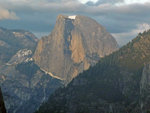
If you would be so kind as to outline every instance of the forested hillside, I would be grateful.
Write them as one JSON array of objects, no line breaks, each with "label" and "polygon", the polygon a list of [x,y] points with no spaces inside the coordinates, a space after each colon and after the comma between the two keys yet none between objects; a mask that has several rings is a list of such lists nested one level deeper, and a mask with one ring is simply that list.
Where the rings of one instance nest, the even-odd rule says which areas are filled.
[{"label": "forested hillside", "polygon": [[[150,30],[141,34],[141,33],[134,39],[125,46],[119,50],[108,56],[100,60],[100,61],[97,65],[82,73],[76,78],[65,88],[60,89],[55,92],[51,97],[50,95],[49,101],[42,105],[40,109],[35,113],[141,113],[140,101],[141,97],[140,92],[140,85],[143,68],[145,63],[149,63],[150,59]],[[144,113],[149,112],[146,109]]]}]

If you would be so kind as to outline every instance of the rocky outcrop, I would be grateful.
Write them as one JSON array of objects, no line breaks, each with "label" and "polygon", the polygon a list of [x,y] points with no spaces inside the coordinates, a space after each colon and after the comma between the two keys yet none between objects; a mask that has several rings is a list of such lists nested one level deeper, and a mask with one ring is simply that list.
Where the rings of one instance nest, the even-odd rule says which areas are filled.
[{"label": "rocky outcrop", "polygon": [[21,49],[29,49],[33,51],[34,51],[38,40],[33,34],[27,31],[21,30],[10,30],[2,28],[0,28],[0,65],[3,65],[8,62],[13,55],[17,53],[16,52],[20,50]]},{"label": "rocky outcrop", "polygon": [[64,80],[68,83],[70,81],[75,77],[81,72],[84,70],[86,70],[91,66],[92,66],[98,62],[100,58],[105,56],[111,53],[116,50],[117,50],[117,44],[114,38],[106,31],[104,27],[103,27],[94,20],[88,17],[78,15],[76,16],[69,16],[59,15],[57,19],[56,24],[54,29],[49,36],[45,37],[42,38],[39,42],[34,55],[34,59],[36,63],[37,64],[42,68],[47,71],[50,72]]},{"label": "rocky outcrop", "polygon": [[5,104],[8,111],[8,113],[32,113],[37,109],[38,109],[41,104],[47,100],[48,100],[49,95],[53,93],[56,89],[63,86],[62,81],[59,79],[55,78],[48,73],[44,71],[37,66],[32,59],[32,51],[27,49],[22,49],[24,50],[19,50],[10,60],[6,65],[3,65],[0,69],[0,85],[2,88],[4,96]]},{"label": "rocky outcrop", "polygon": [[32,57],[38,40],[37,39],[32,33],[22,30],[9,30],[2,28],[0,28],[0,85],[2,89],[6,107],[8,111],[8,113],[32,113],[44,102],[48,99],[49,95],[55,91],[58,88],[62,86],[62,80],[54,76],[50,73],[41,68],[35,64]]},{"label": "rocky outcrop", "polygon": [[6,113],[5,105],[4,102],[2,92],[0,87],[0,113]]},{"label": "rocky outcrop", "polygon": [[24,49],[20,50],[8,61],[6,65],[14,65],[24,62],[33,61],[32,56],[32,51],[27,49]]},{"label": "rocky outcrop", "polygon": [[[61,113],[149,113],[150,111],[150,64],[144,65],[150,61],[150,30],[140,34],[134,39],[126,45],[110,55],[101,59],[96,65],[85,71],[78,76],[69,83],[65,88],[59,89],[52,95],[50,97],[48,101],[40,107],[40,109],[35,113],[52,113],[56,112]],[[144,66],[144,71],[143,69]]]},{"label": "rocky outcrop", "polygon": [[150,106],[149,108],[150,104],[150,64],[146,64],[148,65],[144,65],[146,66],[144,67],[141,81],[140,92],[141,97],[140,102],[141,111],[143,111],[140,113],[149,113],[150,111]]}]

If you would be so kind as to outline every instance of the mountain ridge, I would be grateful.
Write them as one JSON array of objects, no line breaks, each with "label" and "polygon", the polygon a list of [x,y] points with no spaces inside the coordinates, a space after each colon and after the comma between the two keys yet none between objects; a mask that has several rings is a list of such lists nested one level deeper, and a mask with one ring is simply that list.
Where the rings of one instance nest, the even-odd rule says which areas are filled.
[{"label": "mountain ridge", "polygon": [[[117,51],[101,59],[99,63],[87,70],[82,73],[74,79],[72,81],[67,87],[57,90],[54,94],[50,96],[49,101],[42,105],[36,113],[62,112],[63,113],[101,113],[139,113],[147,113],[149,109],[146,107],[150,104],[143,104],[146,106],[141,109],[141,105],[143,106],[140,100],[142,94],[142,103],[147,103],[149,98],[144,98],[143,96],[145,93],[139,91],[143,91],[143,87],[146,88],[147,86],[146,82],[141,88],[140,83],[141,85],[141,78],[149,75],[143,75],[143,69],[144,65],[150,61],[150,52],[149,48],[150,42],[150,30],[149,30],[141,34],[141,33],[134,39],[126,45]],[[150,71],[147,69],[146,73]]]},{"label": "mountain ridge", "polygon": [[30,32],[23,30],[11,30],[3,28],[0,28],[0,86],[1,86],[6,107],[8,113],[27,113],[25,112],[31,113],[35,111],[42,103],[48,99],[48,96],[58,88],[63,86],[62,80],[57,79],[56,76],[54,79],[54,76],[50,75],[42,70],[35,64],[33,59],[32,57],[34,52],[37,45],[38,40],[34,34]]},{"label": "mountain ridge", "polygon": [[21,31],[17,30],[9,30],[4,28],[0,28],[0,64],[2,65],[6,63],[15,53],[21,49],[32,49],[30,50],[34,51],[38,40],[35,35],[30,32],[22,30]]}]

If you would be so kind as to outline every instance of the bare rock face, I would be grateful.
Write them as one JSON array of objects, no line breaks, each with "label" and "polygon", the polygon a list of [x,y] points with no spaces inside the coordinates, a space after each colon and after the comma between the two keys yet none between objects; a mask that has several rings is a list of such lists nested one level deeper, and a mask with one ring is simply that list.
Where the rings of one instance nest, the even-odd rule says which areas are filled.
[{"label": "bare rock face", "polygon": [[6,113],[5,105],[4,104],[3,97],[1,89],[0,90],[0,113]]},{"label": "bare rock face", "polygon": [[[32,57],[37,44],[38,39],[31,33],[23,30],[9,30],[2,28],[0,28],[0,86],[2,90],[6,108],[8,113],[32,113],[44,102],[48,99],[49,95],[53,93],[56,89],[62,86],[63,86],[62,81],[58,78],[47,72],[35,64]],[[0,92],[0,113],[6,113],[4,111],[1,112],[3,109],[3,105],[1,96],[1,92]]]},{"label": "bare rock face", "polygon": [[83,16],[67,16],[59,15],[57,19],[56,24],[54,29],[50,35],[46,37],[43,37],[39,42],[34,55],[34,59],[36,63],[37,64],[42,68],[47,71],[53,73],[54,75],[59,77],[68,82],[71,80],[84,70],[86,70],[91,66],[97,63],[101,57],[103,57],[111,53],[116,50],[117,50],[117,43],[113,37],[106,31],[104,27],[103,27],[94,20],[90,18]]},{"label": "bare rock face", "polygon": [[10,30],[2,28],[0,28],[0,67],[9,61],[12,56],[14,56],[14,54],[21,49],[29,49],[33,51],[34,51],[37,44],[38,39],[37,39],[35,35],[30,32],[22,30]]},{"label": "bare rock face", "polygon": [[32,61],[32,57],[31,59],[32,55],[32,51],[27,49],[23,49],[21,50],[20,50],[8,61],[6,65],[11,65],[15,64],[13,65],[18,64],[24,62]]},{"label": "bare rock face", "polygon": [[1,66],[0,71],[0,85],[2,89],[3,93],[3,95],[6,107],[8,113],[32,113],[37,109],[38,109],[40,105],[44,102],[48,100],[49,95],[51,95],[55,90],[63,85],[61,80],[56,78],[56,77],[51,75],[43,70],[41,70],[39,66],[36,65],[32,59],[32,51],[28,49],[20,49],[5,65]]},{"label": "bare rock face", "polygon": [[49,95],[50,95],[58,88],[62,86],[61,80],[54,78],[40,69],[34,62],[30,61],[26,62],[22,62],[21,64],[14,65],[10,65],[5,67],[3,67],[3,71],[1,71],[0,76],[0,84],[2,88],[6,107],[8,113],[32,113],[39,108],[40,105],[44,102],[48,100]]},{"label": "bare rock face", "polygon": [[150,104],[150,89],[149,91],[150,87],[150,65],[148,64],[149,65],[145,65],[145,67],[144,67],[141,81],[140,92],[141,98],[140,105],[142,113],[149,113],[150,111],[150,106],[149,108]]},{"label": "bare rock face", "polygon": [[[59,89],[52,95],[50,97],[47,103],[42,105],[36,113],[52,113],[56,112],[61,113],[100,113],[150,113],[150,62],[149,64],[150,58],[150,30],[141,33],[134,39],[126,45],[110,55],[102,59],[94,66],[88,70],[83,72],[64,88],[63,89]],[[144,66],[144,71],[143,69]]]}]

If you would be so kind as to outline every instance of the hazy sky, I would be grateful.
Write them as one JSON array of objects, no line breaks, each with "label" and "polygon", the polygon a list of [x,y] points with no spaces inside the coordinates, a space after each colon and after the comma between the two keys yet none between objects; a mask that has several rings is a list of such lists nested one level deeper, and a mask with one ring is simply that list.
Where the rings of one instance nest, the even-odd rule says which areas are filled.
[{"label": "hazy sky", "polygon": [[108,30],[117,40],[122,46],[124,44],[135,37],[138,33],[148,29],[150,28],[150,0],[0,0],[0,26],[2,27],[14,29],[24,29],[30,31],[34,33],[38,36],[48,35],[50,33],[54,26],[56,18],[58,14],[75,15],[79,15],[77,14],[88,16],[95,19],[96,20]]},{"label": "hazy sky", "polygon": [[80,2],[84,4],[90,1],[94,3],[95,3],[99,0],[77,0]]}]

